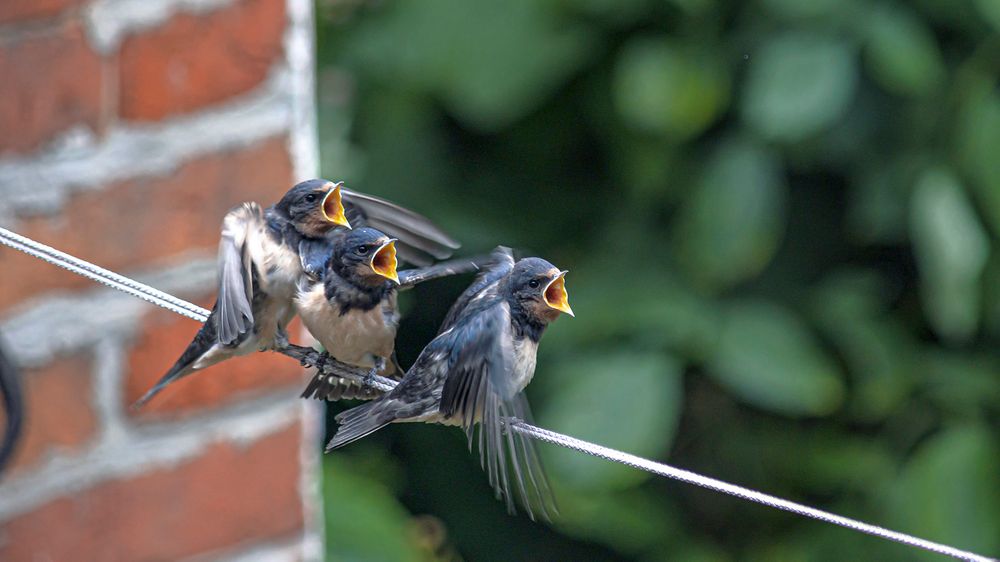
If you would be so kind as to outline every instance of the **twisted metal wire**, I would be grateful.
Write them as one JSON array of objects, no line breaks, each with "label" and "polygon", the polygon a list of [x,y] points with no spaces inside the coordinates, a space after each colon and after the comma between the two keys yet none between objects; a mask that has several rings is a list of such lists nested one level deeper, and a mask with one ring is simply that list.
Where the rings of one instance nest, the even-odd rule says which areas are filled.
[{"label": "twisted metal wire", "polygon": [[[521,420],[510,417],[505,424],[508,429],[530,438],[629,466],[649,473],[683,482],[752,502],[875,536],[887,540],[962,560],[974,562],[999,562],[995,559],[831,513],[634,455],[595,444],[528,424]],[[0,243],[57,266],[192,319],[203,322],[207,320],[209,311],[174,296],[29,239],[0,227]],[[338,377],[349,378],[382,391],[389,391],[397,384],[394,380],[372,374],[368,371],[338,362],[310,348],[289,346],[277,351],[298,360],[304,365],[316,367],[324,373]]]},{"label": "twisted metal wire", "polygon": [[208,318],[209,311],[179,298],[134,280],[65,253],[0,227],[0,244],[10,247],[109,287],[113,288],[195,320],[203,322]]},{"label": "twisted metal wire", "polygon": [[521,420],[511,419],[509,423],[510,429],[529,437],[651,473],[733,496],[738,498],[829,523],[903,544],[963,560],[979,562],[996,562],[994,559],[919,538],[803,505],[668,465],[584,441],[562,434],[527,424]]}]

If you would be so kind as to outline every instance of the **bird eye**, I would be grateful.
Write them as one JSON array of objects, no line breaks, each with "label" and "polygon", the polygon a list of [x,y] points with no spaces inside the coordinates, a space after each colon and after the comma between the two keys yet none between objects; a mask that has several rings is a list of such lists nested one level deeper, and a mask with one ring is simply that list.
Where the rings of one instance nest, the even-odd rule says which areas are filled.
[{"label": "bird eye", "polygon": [[529,287],[534,288],[538,288],[540,284],[538,280],[537,279],[533,279],[528,282]]},{"label": "bird eye", "polygon": [[356,248],[356,252],[361,255],[364,255],[368,253],[369,249],[370,248],[366,245],[361,245]]},{"label": "bird eye", "polygon": [[306,202],[310,203],[314,203],[317,199],[317,195],[313,193],[309,193],[305,197]]}]

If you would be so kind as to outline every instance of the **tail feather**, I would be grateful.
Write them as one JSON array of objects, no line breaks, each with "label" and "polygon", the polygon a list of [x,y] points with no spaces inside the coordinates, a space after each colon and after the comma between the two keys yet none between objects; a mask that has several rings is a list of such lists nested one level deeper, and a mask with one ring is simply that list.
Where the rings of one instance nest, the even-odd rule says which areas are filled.
[{"label": "tail feather", "polygon": [[193,372],[192,365],[194,361],[186,362],[178,361],[159,381],[131,406],[132,410],[140,409],[167,386],[176,380]]},{"label": "tail feather", "polygon": [[364,437],[380,429],[392,421],[391,417],[383,416],[383,401],[376,401],[367,403],[340,413],[335,418],[339,426],[336,433],[326,447],[328,451],[341,447]]},{"label": "tail feather", "polygon": [[[162,376],[156,384],[131,406],[132,410],[141,408],[169,384],[195,371],[194,364],[216,343],[215,326],[214,318],[210,317],[201,328],[177,361],[166,374]],[[215,312],[213,308],[213,317]]]}]

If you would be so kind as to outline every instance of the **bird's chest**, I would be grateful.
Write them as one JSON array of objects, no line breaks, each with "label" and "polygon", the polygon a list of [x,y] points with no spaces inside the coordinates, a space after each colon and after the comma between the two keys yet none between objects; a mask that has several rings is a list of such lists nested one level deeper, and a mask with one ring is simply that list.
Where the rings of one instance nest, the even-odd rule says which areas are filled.
[{"label": "bird's chest", "polygon": [[377,306],[367,311],[355,309],[342,314],[333,307],[328,307],[324,320],[326,336],[321,342],[331,355],[341,361],[365,367],[373,367],[375,357],[389,358],[393,350],[397,324],[392,314],[385,312],[382,306]]},{"label": "bird's chest", "polygon": [[519,391],[523,390],[530,382],[533,377],[536,365],[538,343],[527,337],[514,340],[513,349],[514,362],[513,363],[513,375],[515,384],[515,388]]},{"label": "bird's chest", "polygon": [[264,242],[263,260],[258,269],[258,279],[262,290],[272,297],[284,300],[289,300],[294,297],[297,288],[297,284],[303,273],[301,261],[297,253],[285,246],[267,238]]}]

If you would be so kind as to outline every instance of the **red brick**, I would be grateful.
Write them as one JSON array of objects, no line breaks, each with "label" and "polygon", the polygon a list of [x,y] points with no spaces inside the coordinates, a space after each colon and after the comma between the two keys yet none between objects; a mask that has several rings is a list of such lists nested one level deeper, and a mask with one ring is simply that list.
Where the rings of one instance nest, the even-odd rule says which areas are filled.
[{"label": "red brick", "polygon": [[[160,417],[195,411],[252,397],[277,389],[295,388],[304,385],[306,376],[298,363],[285,356],[269,352],[262,352],[232,359],[194,373],[170,385],[139,411],[128,410],[131,414],[144,418]],[[154,310],[149,313],[129,357],[124,397],[127,405],[131,404],[153,386],[180,356],[199,328],[199,324],[164,310]],[[301,332],[297,321],[288,327],[291,335]],[[202,306],[208,306],[211,302],[203,302]]]},{"label": "red brick", "polygon": [[73,125],[82,124],[96,130],[100,121],[102,90],[102,60],[90,47],[81,28],[76,24],[65,26],[40,36],[32,36],[0,47],[0,125],[0,155],[10,153],[22,153],[37,147],[57,133]]},{"label": "red brick", "polygon": [[180,14],[156,29],[130,37],[122,44],[120,62],[120,116],[134,120],[159,120],[168,115],[187,112],[248,91],[262,82],[282,52],[282,41],[285,25],[284,0],[243,0],[232,6],[204,15]]},{"label": "red brick", "polygon": [[[248,148],[206,156],[188,163],[170,176],[122,182],[104,190],[79,193],[72,197],[62,215],[24,220],[14,226],[14,230],[61,250],[114,270],[125,270],[157,264],[180,253],[197,249],[214,252],[217,247],[222,218],[230,208],[242,201],[254,200],[269,206],[293,184],[291,164],[283,137],[269,140]],[[12,273],[0,276],[0,311],[29,297],[53,289],[94,287],[92,282],[4,247],[0,252],[0,267]]]},{"label": "red brick", "polygon": [[5,523],[5,540],[0,543],[0,560],[70,560],[133,561],[171,560],[232,546],[248,540],[291,537],[303,530],[303,509],[299,493],[300,464],[299,460],[300,428],[297,424],[244,447],[230,444],[214,444],[199,457],[176,466],[152,471],[127,479],[103,483],[78,493],[52,501]]},{"label": "red brick", "polygon": [[[23,371],[22,376],[25,399],[25,415],[22,438],[13,460],[13,470],[18,471],[35,464],[44,457],[55,452],[79,451],[95,437],[97,426],[95,414],[92,409],[93,399],[91,361],[80,356],[58,360],[43,369]],[[1,427],[7,422],[0,413]]]},{"label": "red brick", "polygon": [[52,17],[69,8],[80,4],[82,0],[3,0],[0,4],[0,23],[8,23],[23,20]]}]

